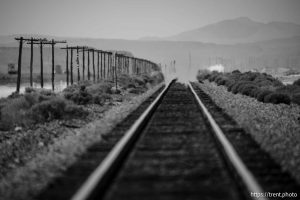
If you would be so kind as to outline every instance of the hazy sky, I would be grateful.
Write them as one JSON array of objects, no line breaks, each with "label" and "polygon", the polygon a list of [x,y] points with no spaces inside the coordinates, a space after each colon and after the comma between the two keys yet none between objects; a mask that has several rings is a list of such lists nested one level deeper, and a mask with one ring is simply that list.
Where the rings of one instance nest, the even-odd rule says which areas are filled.
[{"label": "hazy sky", "polygon": [[208,24],[222,20],[245,16],[257,21],[265,22],[276,21],[283,21],[292,22],[300,24],[300,0],[0,0],[0,35],[27,33],[30,34],[43,34],[59,36],[72,36],[102,38],[112,38],[135,39],[146,36],[166,36],[175,34],[184,31],[197,28]]}]

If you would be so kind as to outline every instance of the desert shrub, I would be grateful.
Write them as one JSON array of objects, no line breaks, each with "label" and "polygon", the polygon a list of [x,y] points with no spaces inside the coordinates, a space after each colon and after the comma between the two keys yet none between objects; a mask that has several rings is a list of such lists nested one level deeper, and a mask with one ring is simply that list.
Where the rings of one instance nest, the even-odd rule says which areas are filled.
[{"label": "desert shrub", "polygon": [[26,122],[27,118],[25,117],[26,111],[27,110],[30,108],[30,103],[26,100],[24,96],[21,96],[21,97],[13,99],[7,102],[5,106],[1,109],[1,118],[0,129],[3,130],[8,130],[19,124],[27,123]]},{"label": "desert shrub", "polygon": [[230,73],[235,74],[240,74],[242,73],[238,70],[234,70]]},{"label": "desert shrub", "polygon": [[237,94],[240,90],[240,88],[246,84],[251,84],[251,82],[249,81],[239,81],[235,83],[231,88],[231,92],[235,94]]},{"label": "desert shrub", "polygon": [[145,81],[142,77],[138,76],[132,76],[132,80],[135,85],[137,86],[141,86],[145,85],[146,82]]},{"label": "desert shrub", "polygon": [[75,85],[71,85],[67,87],[62,91],[65,93],[71,93],[76,91],[80,89],[80,85],[74,84]]},{"label": "desert shrub", "polygon": [[300,86],[296,85],[285,85],[287,86],[278,87],[276,90],[276,92],[282,93],[290,95],[297,93],[300,93]]},{"label": "desert shrub", "polygon": [[37,94],[39,93],[33,92],[31,93],[25,93],[24,96],[25,100],[28,102],[29,106],[30,107],[39,102],[40,100],[40,96],[42,95]]},{"label": "desert shrub", "polygon": [[216,81],[217,85],[225,85],[228,80],[227,78],[223,77],[217,80],[219,81]]},{"label": "desert shrub", "polygon": [[300,93],[295,93],[297,94],[293,94],[291,98],[292,102],[296,104],[300,105]]},{"label": "desert shrub", "polygon": [[159,83],[163,82],[165,78],[164,77],[163,73],[159,71],[155,71],[151,73],[151,82],[149,82],[153,85],[159,84]]},{"label": "desert shrub", "polygon": [[294,80],[293,85],[300,86],[300,79],[299,79],[295,81]]},{"label": "desert shrub", "polygon": [[232,80],[233,81],[230,81],[227,85],[227,91],[231,92],[233,87],[233,85],[234,87],[237,82]]},{"label": "desert shrub", "polygon": [[25,89],[25,93],[29,93],[36,92],[36,90],[34,88],[30,87],[26,87]]},{"label": "desert shrub", "polygon": [[125,89],[129,87],[127,86],[131,86],[135,84],[134,83],[131,77],[127,74],[121,74],[120,76],[119,74],[118,81],[120,85],[123,85],[121,86]]},{"label": "desert shrub", "polygon": [[150,76],[151,75],[146,74],[142,74],[144,75],[141,75],[142,79],[144,80],[145,84],[148,83],[152,82],[152,80]]},{"label": "desert shrub", "polygon": [[278,93],[274,92],[269,94],[264,97],[264,102],[267,103],[280,104],[278,103],[290,104],[291,102],[291,98],[286,94]]},{"label": "desert shrub", "polygon": [[41,89],[36,92],[38,92],[42,95],[49,96],[55,96],[56,95],[52,90],[46,89]]},{"label": "desert shrub", "polygon": [[252,90],[250,93],[250,96],[256,98],[257,100],[258,94],[264,89],[262,89],[258,87],[256,90]]},{"label": "desert shrub", "polygon": [[215,72],[213,73],[212,73],[208,80],[211,82],[214,82],[215,80],[219,75],[220,74]]},{"label": "desert shrub", "polygon": [[22,94],[16,92],[12,92],[7,98],[9,99],[13,99],[18,98],[22,96]]},{"label": "desert shrub", "polygon": [[244,95],[251,96],[253,95],[252,91],[257,91],[258,89],[258,87],[254,85],[249,84],[245,84],[245,85],[240,91],[240,93]]},{"label": "desert shrub", "polygon": [[86,112],[81,108],[72,104],[72,103],[60,97],[55,97],[49,100],[45,101],[44,101],[34,105],[29,111],[29,115],[34,121],[38,122],[42,122],[49,121],[55,119],[59,119],[73,117],[71,118],[82,116],[86,114]]},{"label": "desert shrub", "polygon": [[198,81],[203,81],[209,79],[210,75],[210,73],[206,71],[203,71],[199,70],[197,76],[196,77]]},{"label": "desert shrub", "polygon": [[[113,87],[113,83],[109,82],[102,82],[100,83],[91,85],[87,87],[86,86],[86,91],[91,94],[101,94],[106,93],[110,94],[112,93],[111,88]],[[84,87],[83,85],[82,87]]]},{"label": "desert shrub", "polygon": [[145,92],[145,89],[141,87],[136,87],[138,88],[132,88],[128,90],[129,93],[136,94],[141,94]]},{"label": "desert shrub", "polygon": [[255,79],[258,75],[258,73],[249,72],[245,72],[247,73],[242,74],[239,79],[240,80],[247,81],[251,81],[255,80]]},{"label": "desert shrub", "polygon": [[255,96],[257,96],[257,100],[261,102],[264,102],[265,95],[266,96],[270,94],[273,93],[272,91],[268,90],[262,90]]},{"label": "desert shrub", "polygon": [[105,93],[101,94],[99,94],[93,95],[93,103],[101,105],[104,105],[105,102],[112,99],[113,98],[109,95]]},{"label": "desert shrub", "polygon": [[71,90],[67,91],[69,92],[64,92],[64,97],[69,100],[70,100],[79,105],[83,105],[88,104],[93,102],[93,96],[89,93],[87,91],[85,86],[83,84],[78,91],[78,89],[71,92]]}]

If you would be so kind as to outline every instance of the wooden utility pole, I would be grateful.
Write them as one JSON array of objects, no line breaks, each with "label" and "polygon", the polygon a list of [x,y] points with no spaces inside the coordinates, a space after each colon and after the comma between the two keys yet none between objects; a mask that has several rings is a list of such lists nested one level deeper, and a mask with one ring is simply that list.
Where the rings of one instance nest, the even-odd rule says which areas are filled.
[{"label": "wooden utility pole", "polygon": [[102,80],[103,78],[103,54],[104,54],[101,50],[100,61],[100,74]]},{"label": "wooden utility pole", "polygon": [[90,60],[89,51],[90,53],[89,49],[87,50],[88,56],[88,67],[87,65],[88,69],[87,67],[88,73],[88,80],[90,80],[90,67],[89,69],[90,65]]},{"label": "wooden utility pole", "polygon": [[105,76],[103,76],[105,80],[106,76],[106,53],[104,53],[104,64],[103,69],[104,67],[103,72],[104,70],[103,75]]},{"label": "wooden utility pole", "polygon": [[[70,68],[71,74],[71,84],[73,84],[73,54],[73,50],[76,50],[76,55],[77,73],[77,81],[79,82],[81,79],[80,69],[79,52],[82,52],[82,60],[83,64],[82,75],[82,80],[86,79],[85,78],[85,50],[87,50],[87,47],[85,46],[69,46],[60,49],[64,49],[71,50],[71,60],[70,64],[71,64]],[[68,64],[68,61],[67,62]],[[68,75],[67,76],[68,78]]]},{"label": "wooden utility pole", "polygon": [[114,66],[115,70],[114,69],[115,73],[115,82],[116,92],[118,88],[118,84],[117,81],[118,83],[117,78],[117,66],[118,58],[118,54],[114,53],[115,63],[115,68]]},{"label": "wooden utility pole", "polygon": [[71,78],[70,76],[71,81],[70,79],[71,85],[73,85],[73,48],[71,48],[71,56],[70,60],[71,58],[70,62],[70,66]]},{"label": "wooden utility pole", "polygon": [[82,51],[82,64],[83,62],[82,67],[82,77],[84,81],[85,79],[85,48],[83,48]]},{"label": "wooden utility pole", "polygon": [[19,51],[18,64],[17,79],[17,83],[16,92],[19,93],[20,89],[21,81],[21,77],[22,59],[22,54],[23,42],[28,41],[30,41],[31,47],[30,67],[30,84],[32,87],[32,75],[33,57],[33,47],[34,41],[41,41],[46,39],[38,39],[28,38],[18,37],[20,38],[15,38],[15,40],[19,41]]},{"label": "wooden utility pole", "polygon": [[68,51],[69,53],[68,46],[66,46],[66,76],[67,86],[69,86],[69,69],[68,65],[69,61],[69,58]]},{"label": "wooden utility pole", "polygon": [[22,60],[22,56],[23,40],[25,38],[21,37],[20,38],[16,38],[14,39],[19,40],[19,51],[18,64],[18,68],[17,75],[18,73],[17,82],[16,92],[19,93],[20,89],[21,79],[21,70]]},{"label": "wooden utility pole", "polygon": [[41,68],[40,73],[40,79],[41,87],[42,89],[44,84],[43,81],[43,43],[44,42],[40,41],[40,64],[41,64],[40,68],[41,66],[40,70]]},{"label": "wooden utility pole", "polygon": [[60,43],[66,43],[66,41],[55,41],[53,38],[50,43],[46,43],[46,44],[50,44],[52,49],[52,74],[51,78],[52,82],[52,88],[53,92],[55,88],[54,82],[55,74],[55,61],[54,56],[55,58],[54,49],[55,44]]},{"label": "wooden utility pole", "polygon": [[66,41],[56,41],[53,39],[50,41],[49,41],[46,39],[39,39],[38,42],[33,43],[31,40],[31,44],[38,44],[40,45],[41,63],[41,75],[40,73],[41,79],[41,85],[42,89],[44,85],[43,76],[43,46],[44,44],[48,44],[51,45],[52,55],[52,69],[51,76],[52,86],[52,90],[56,89],[55,88],[54,82],[55,72],[55,55],[54,50],[55,52],[54,46],[55,48],[55,44],[60,43],[66,43]]},{"label": "wooden utility pole", "polygon": [[99,66],[100,68],[99,63],[99,55],[100,53],[98,49],[97,52],[97,80],[101,79],[100,78],[100,75]]},{"label": "wooden utility pole", "polygon": [[95,82],[96,77],[95,74],[96,76],[95,71],[95,63],[94,56],[95,58],[94,54],[94,51],[96,50],[92,49],[92,53],[93,63],[93,81]]},{"label": "wooden utility pole", "polygon": [[30,50],[31,48],[30,63],[30,85],[32,88],[33,84],[33,76],[32,78],[33,70],[33,39],[32,37],[30,43],[31,47]]},{"label": "wooden utility pole", "polygon": [[78,45],[76,49],[77,55],[76,59],[77,67],[77,82],[81,81],[80,80],[80,75],[79,60],[79,48]]}]

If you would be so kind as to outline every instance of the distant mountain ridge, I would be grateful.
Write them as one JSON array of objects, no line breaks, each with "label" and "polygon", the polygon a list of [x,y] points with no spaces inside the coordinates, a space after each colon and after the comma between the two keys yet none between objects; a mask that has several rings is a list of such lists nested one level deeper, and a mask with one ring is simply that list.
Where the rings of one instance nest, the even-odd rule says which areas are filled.
[{"label": "distant mountain ridge", "polygon": [[250,19],[246,17],[240,17],[240,18],[225,20],[196,29],[188,31],[183,32],[172,36],[159,38],[153,37],[145,37],[140,39],[145,40],[160,40],[183,41],[194,41],[207,43],[226,44],[249,43],[275,39],[295,37],[296,36],[300,36],[300,25],[292,23],[284,22],[271,22],[267,23],[257,22]]}]

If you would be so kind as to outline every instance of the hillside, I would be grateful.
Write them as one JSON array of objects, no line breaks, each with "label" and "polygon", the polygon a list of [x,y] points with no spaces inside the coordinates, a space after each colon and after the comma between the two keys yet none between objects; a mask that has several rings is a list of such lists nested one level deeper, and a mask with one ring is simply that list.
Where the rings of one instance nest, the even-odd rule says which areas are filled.
[{"label": "hillside", "polygon": [[[248,43],[274,39],[287,38],[296,36],[300,36],[300,25],[291,23],[281,22],[277,22],[263,23],[254,21],[246,17],[242,17],[234,19],[225,20],[196,29],[187,31],[171,36],[159,39],[163,40],[180,41],[196,41],[210,43],[225,44]],[[145,37],[144,40],[152,40],[153,38],[149,37]],[[154,40],[158,40],[158,38],[154,38]]]}]

